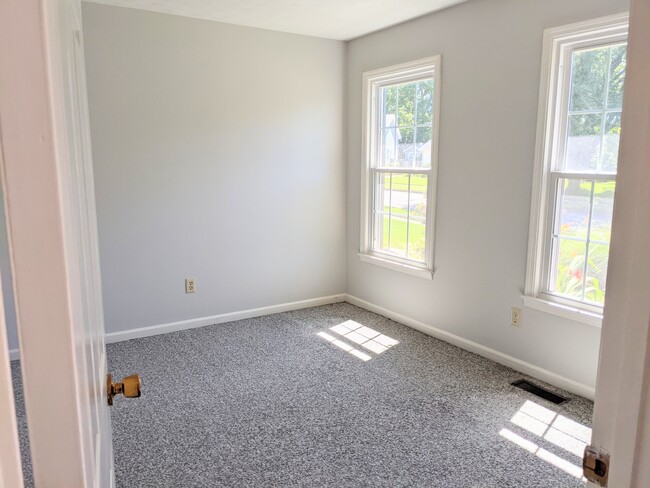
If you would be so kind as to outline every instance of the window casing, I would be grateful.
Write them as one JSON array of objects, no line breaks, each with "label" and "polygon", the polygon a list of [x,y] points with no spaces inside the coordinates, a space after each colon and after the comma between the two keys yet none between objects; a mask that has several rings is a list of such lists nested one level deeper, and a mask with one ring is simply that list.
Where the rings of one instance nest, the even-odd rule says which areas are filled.
[{"label": "window casing", "polygon": [[361,200],[361,234],[360,257],[363,261],[431,279],[433,270],[433,250],[440,91],[440,55],[363,74],[363,160]]},{"label": "window casing", "polygon": [[620,132],[628,18],[627,13],[578,24],[547,30],[544,36],[537,147],[532,201],[528,261],[524,301],[528,306],[600,326],[604,300]]}]

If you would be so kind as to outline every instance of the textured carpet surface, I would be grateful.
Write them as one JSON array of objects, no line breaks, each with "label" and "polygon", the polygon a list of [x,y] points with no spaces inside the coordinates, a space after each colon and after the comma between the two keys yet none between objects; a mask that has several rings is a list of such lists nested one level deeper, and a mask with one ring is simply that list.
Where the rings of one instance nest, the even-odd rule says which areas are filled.
[{"label": "textured carpet surface", "polygon": [[[592,402],[545,385],[571,400],[558,406],[509,385],[522,374],[347,303],[343,303],[228,323],[108,345],[109,367],[116,378],[137,372],[143,379],[143,397],[132,400],[117,397],[112,413],[116,476],[118,487],[282,487],[286,486],[335,487],[571,488],[585,486],[579,477],[580,451],[589,437]],[[23,446],[27,438],[21,395],[17,399]],[[18,387],[18,363],[14,363]]]}]

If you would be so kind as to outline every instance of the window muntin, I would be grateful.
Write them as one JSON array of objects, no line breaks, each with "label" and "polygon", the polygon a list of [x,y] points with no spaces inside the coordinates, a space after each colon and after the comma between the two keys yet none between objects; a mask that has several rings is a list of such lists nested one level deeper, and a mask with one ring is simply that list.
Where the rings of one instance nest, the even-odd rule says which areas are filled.
[{"label": "window muntin", "polygon": [[436,142],[437,108],[439,97],[439,57],[364,74],[367,103],[365,112],[366,122],[366,153],[364,157],[364,191],[365,201],[362,205],[362,254],[371,255],[409,266],[430,270],[433,233],[432,197],[433,193]]},{"label": "window muntin", "polygon": [[545,33],[545,58],[548,65],[542,69],[548,76],[548,85],[542,84],[543,96],[540,107],[545,112],[538,138],[536,182],[541,188],[534,190],[526,288],[526,297],[542,299],[589,313],[601,314],[604,301],[617,166],[626,60],[627,16],[623,14],[550,30]]}]

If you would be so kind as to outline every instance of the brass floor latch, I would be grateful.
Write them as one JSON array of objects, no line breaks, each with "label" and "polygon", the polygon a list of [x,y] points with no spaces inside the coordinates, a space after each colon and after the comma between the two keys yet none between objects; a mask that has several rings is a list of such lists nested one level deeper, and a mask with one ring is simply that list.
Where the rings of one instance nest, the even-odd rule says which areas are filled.
[{"label": "brass floor latch", "polygon": [[608,480],[609,462],[610,458],[609,453],[601,449],[596,448],[592,446],[587,446],[584,451],[583,464],[583,473],[586,479],[602,487],[606,487]]},{"label": "brass floor latch", "polygon": [[107,374],[107,398],[109,407],[113,405],[113,397],[119,394],[123,394],[126,398],[136,398],[141,396],[141,381],[138,374],[131,375],[123,379],[122,382],[113,382],[112,374]]}]

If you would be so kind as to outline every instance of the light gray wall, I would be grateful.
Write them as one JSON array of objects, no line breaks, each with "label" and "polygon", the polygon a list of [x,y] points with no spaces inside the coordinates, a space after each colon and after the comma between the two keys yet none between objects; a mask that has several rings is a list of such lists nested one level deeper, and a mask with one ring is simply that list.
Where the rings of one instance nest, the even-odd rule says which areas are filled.
[{"label": "light gray wall", "polygon": [[[106,331],[112,332],[340,293],[345,288],[345,216],[344,93],[345,43],[128,9],[83,3],[83,15],[87,76],[94,163]],[[196,277],[197,293],[184,294],[184,278]]]},{"label": "light gray wall", "polygon": [[[587,385],[595,386],[600,329],[533,310],[524,308],[520,329],[510,326],[510,307],[523,307],[521,297],[524,285],[543,29],[627,10],[628,0],[475,0],[350,42],[348,52],[348,172],[347,293],[479,343]],[[359,247],[361,144],[361,72],[438,54],[442,54],[442,89],[434,280],[428,281],[361,262],[357,256]]]}]

